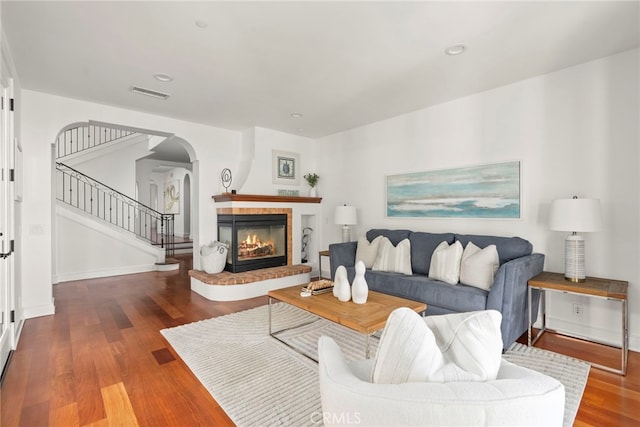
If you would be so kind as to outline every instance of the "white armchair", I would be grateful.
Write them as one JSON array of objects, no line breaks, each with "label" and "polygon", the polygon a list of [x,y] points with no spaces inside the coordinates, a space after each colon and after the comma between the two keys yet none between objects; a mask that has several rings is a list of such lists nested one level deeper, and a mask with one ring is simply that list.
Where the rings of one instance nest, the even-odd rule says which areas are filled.
[{"label": "white armchair", "polygon": [[536,426],[561,426],[564,412],[564,386],[553,378],[502,360],[496,379],[491,381],[437,383],[433,382],[418,382],[398,384],[375,384],[371,382],[373,359],[347,363],[339,347],[330,337],[322,336],[318,342],[319,376],[324,424],[328,426],[350,425],[367,426],[469,426],[473,425]]}]

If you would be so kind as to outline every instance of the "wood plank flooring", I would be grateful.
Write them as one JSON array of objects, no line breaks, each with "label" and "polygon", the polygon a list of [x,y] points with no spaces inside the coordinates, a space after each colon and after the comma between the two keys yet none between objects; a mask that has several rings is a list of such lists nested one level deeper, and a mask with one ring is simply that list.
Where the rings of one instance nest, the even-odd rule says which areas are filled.
[{"label": "wood plank flooring", "polygon": [[[159,333],[161,329],[251,308],[266,303],[266,297],[231,303],[211,302],[190,291],[188,274],[191,258],[182,256],[180,272],[148,273],[65,283],[53,287],[57,314],[26,321],[18,347],[13,356],[0,391],[1,408],[0,425],[4,427],[23,426],[223,426],[234,425],[227,416]],[[576,422],[576,426],[620,426],[640,425],[640,355],[631,351],[627,377],[622,377],[592,368]],[[615,355],[594,346],[581,347],[572,340],[546,333],[536,346],[566,353],[577,350],[582,357],[589,356],[606,363],[610,358],[616,363]]]}]

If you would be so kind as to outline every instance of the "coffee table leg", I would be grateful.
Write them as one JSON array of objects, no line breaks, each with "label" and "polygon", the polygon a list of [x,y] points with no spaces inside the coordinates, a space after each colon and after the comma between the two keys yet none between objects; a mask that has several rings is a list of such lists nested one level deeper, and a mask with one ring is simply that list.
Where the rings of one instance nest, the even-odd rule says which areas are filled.
[{"label": "coffee table leg", "polygon": [[271,309],[272,299],[269,295],[268,300],[268,321],[269,335],[272,336],[272,314]]}]

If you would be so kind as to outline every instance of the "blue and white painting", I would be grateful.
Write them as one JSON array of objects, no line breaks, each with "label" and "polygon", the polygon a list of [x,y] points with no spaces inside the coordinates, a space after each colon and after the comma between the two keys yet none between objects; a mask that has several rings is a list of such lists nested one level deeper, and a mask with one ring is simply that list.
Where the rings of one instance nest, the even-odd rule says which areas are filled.
[{"label": "blue and white painting", "polygon": [[387,217],[429,217],[452,218],[520,218],[520,161],[503,163],[388,176],[387,181]]}]

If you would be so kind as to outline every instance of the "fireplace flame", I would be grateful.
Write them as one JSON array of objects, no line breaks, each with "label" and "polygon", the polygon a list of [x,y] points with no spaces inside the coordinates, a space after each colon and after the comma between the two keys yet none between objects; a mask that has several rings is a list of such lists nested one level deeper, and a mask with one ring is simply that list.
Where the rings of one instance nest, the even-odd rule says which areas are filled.
[{"label": "fireplace flame", "polygon": [[239,255],[242,257],[246,257],[267,256],[276,254],[275,244],[271,241],[262,242],[255,233],[252,235],[247,235],[246,239],[241,242],[239,246]]}]

